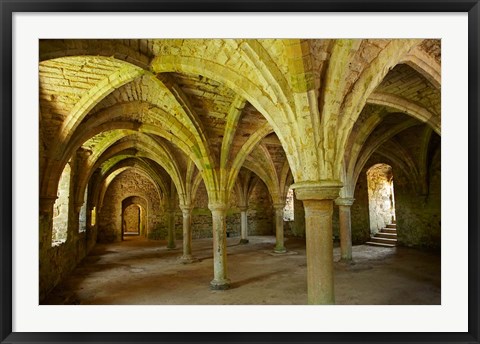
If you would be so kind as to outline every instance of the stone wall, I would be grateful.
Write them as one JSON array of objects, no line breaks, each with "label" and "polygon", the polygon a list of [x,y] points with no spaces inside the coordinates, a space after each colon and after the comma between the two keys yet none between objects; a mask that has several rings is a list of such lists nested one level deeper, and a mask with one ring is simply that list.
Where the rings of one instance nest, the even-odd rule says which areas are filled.
[{"label": "stone wall", "polygon": [[[90,230],[79,232],[80,219],[80,215],[73,205],[73,197],[70,197],[73,187],[73,183],[67,183],[65,179],[60,182],[60,187],[66,188],[62,203],[64,210],[63,224],[64,228],[64,240],[60,241],[55,240],[53,236],[53,221],[57,211],[54,205],[47,211],[41,212],[39,218],[39,303],[43,300],[49,291],[55,287],[62,279],[68,275],[86,255],[92,247],[88,243],[88,236],[91,235]],[[75,166],[69,166],[67,170],[73,181],[76,175]]]},{"label": "stone wall", "polygon": [[284,233],[285,237],[298,237],[305,238],[305,214],[304,209],[303,202],[297,199],[294,192],[294,198],[293,202],[294,208],[294,217],[293,221],[288,221],[284,222]]},{"label": "stone wall", "polygon": [[40,270],[39,297],[40,301],[44,298],[47,293],[76,267],[79,262],[85,257],[87,252],[85,236],[85,231],[76,237],[68,240],[64,244],[49,248],[48,253],[40,254]]},{"label": "stone wall", "polygon": [[[361,172],[356,185],[354,195],[355,200],[351,208],[352,244],[362,244],[369,240],[370,236],[369,206],[368,197],[368,188],[366,172],[368,168],[364,168]],[[366,164],[369,166],[374,163],[370,162]]]},{"label": "stone wall", "polygon": [[111,183],[106,191],[103,205],[100,212],[97,214],[98,226],[98,242],[113,242],[122,240],[122,201],[127,198],[133,196],[137,196],[147,200],[148,207],[147,211],[146,222],[147,236],[151,237],[153,233],[157,232],[162,229],[161,223],[163,223],[162,210],[160,203],[160,197],[152,181],[140,173],[131,170],[127,170],[118,175]]},{"label": "stone wall", "polygon": [[[99,219],[98,242],[109,242],[121,240],[121,223],[119,219],[121,214],[121,200],[128,196],[138,195],[146,199],[154,199],[154,209],[148,209],[149,225],[148,238],[154,240],[166,240],[168,236],[167,224],[168,220],[168,214],[160,203],[155,190],[151,182],[141,175],[134,177],[129,174],[133,172],[124,172],[115,179],[107,190],[103,207]],[[249,235],[275,235],[274,220],[274,212],[268,190],[263,182],[258,182],[252,191],[249,201],[249,207],[247,214]],[[202,182],[197,192],[192,213],[192,238],[195,239],[212,237],[212,219],[211,212],[208,208],[208,196]],[[227,236],[232,237],[241,237],[240,211],[237,204],[237,196],[232,193],[227,214]],[[173,210],[175,214],[175,240],[181,240],[183,236],[183,219],[181,210],[177,204]]]},{"label": "stone wall", "polygon": [[125,228],[124,229],[125,232],[140,232],[140,210],[139,206],[135,205],[129,205],[124,211],[123,217],[124,221]]},{"label": "stone wall", "polygon": [[360,174],[354,193],[355,201],[351,208],[352,230],[352,244],[362,244],[370,238],[370,224],[369,213],[368,190],[366,173],[368,168],[378,163],[385,163],[392,166],[398,241],[398,245],[439,249],[441,244],[441,226],[440,163],[440,154],[436,154],[429,169],[428,194],[423,194],[411,178],[406,176],[395,163],[374,153]]},{"label": "stone wall", "polygon": [[436,158],[432,163],[429,169],[429,176],[428,191],[424,194],[416,190],[412,190],[406,186],[399,188],[395,185],[397,220],[397,231],[399,244],[411,247],[421,247],[439,250],[441,246],[441,178],[440,171],[441,167],[440,154],[438,154]]},{"label": "stone wall", "polygon": [[[270,195],[266,186],[262,181],[258,181],[251,194],[249,200],[249,207],[247,212],[248,224],[248,235],[275,235],[275,219],[274,221],[275,212],[274,212]],[[236,210],[236,221],[238,230],[237,235],[240,236],[240,214],[239,210]]]},{"label": "stone wall", "polygon": [[[263,182],[257,182],[249,198],[249,205],[247,213],[248,227],[248,235],[272,235],[275,233],[274,224],[274,212],[272,206],[271,199],[267,188]],[[192,239],[212,237],[212,218],[210,210],[208,208],[208,197],[203,182],[199,187],[194,203],[194,208],[192,211]],[[240,237],[241,233],[240,212],[238,206],[237,195],[233,192],[230,198],[229,208],[227,211],[227,236],[232,237]],[[181,239],[182,233],[182,223],[181,212],[178,212],[176,219],[176,237]]]},{"label": "stone wall", "polygon": [[[56,245],[52,247],[50,241],[40,241],[39,260],[39,301],[41,302],[49,291],[74,269],[77,265],[86,255],[89,250],[87,246],[86,232],[79,233],[78,213],[75,214],[71,209],[69,217],[70,224],[68,230],[67,238],[65,242]],[[40,231],[49,232],[48,228],[52,228],[52,221],[48,214],[41,215],[39,219]]]}]

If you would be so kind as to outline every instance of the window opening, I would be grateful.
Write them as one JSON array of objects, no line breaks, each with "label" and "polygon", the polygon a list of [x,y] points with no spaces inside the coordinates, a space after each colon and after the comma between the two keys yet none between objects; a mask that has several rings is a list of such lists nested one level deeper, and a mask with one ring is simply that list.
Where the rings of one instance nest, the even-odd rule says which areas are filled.
[{"label": "window opening", "polygon": [[368,194],[369,202],[370,230],[372,235],[376,234],[383,228],[390,224],[394,224],[396,220],[393,179],[393,174],[392,167],[386,164],[376,164],[367,171]]},{"label": "window opening", "polygon": [[84,202],[80,210],[79,217],[79,232],[81,233],[86,231],[87,217],[87,193],[88,189],[86,188],[84,195]]},{"label": "window opening", "polygon": [[283,215],[284,222],[285,221],[293,221],[294,219],[294,198],[293,189],[289,188],[286,198],[286,204],[284,208]]},{"label": "window opening", "polygon": [[70,182],[71,172],[70,163],[67,163],[61,175],[59,182],[57,194],[57,199],[54,204],[53,214],[52,237],[52,246],[57,246],[62,244],[67,241],[68,225],[69,204]]}]

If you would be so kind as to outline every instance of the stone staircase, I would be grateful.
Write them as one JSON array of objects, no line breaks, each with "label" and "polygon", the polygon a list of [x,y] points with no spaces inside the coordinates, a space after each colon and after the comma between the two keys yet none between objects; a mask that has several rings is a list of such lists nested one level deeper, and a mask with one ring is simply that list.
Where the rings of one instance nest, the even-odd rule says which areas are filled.
[{"label": "stone staircase", "polygon": [[370,241],[366,242],[366,245],[374,246],[387,247],[395,247],[397,243],[397,239],[396,222],[394,221],[393,223],[388,225],[377,233],[372,237],[371,237]]}]

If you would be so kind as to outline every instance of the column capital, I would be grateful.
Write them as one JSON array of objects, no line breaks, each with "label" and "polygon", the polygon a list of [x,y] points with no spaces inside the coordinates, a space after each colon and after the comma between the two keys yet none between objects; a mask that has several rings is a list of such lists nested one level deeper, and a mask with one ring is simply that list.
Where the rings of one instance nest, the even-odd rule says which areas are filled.
[{"label": "column capital", "polygon": [[76,152],[77,156],[82,160],[87,160],[93,153],[93,151],[92,150],[80,147]]},{"label": "column capital", "polygon": [[192,211],[193,207],[191,204],[180,204],[179,206],[183,213],[183,211]]},{"label": "column capital", "polygon": [[175,213],[175,208],[173,207],[167,207],[163,210],[167,213]]},{"label": "column capital", "polygon": [[42,213],[47,213],[52,211],[53,210],[53,206],[56,200],[57,200],[57,196],[47,196],[43,197],[40,197],[39,207],[39,211]]},{"label": "column capital", "polygon": [[80,213],[81,209],[83,205],[83,203],[75,203],[74,206],[74,210],[76,213]]},{"label": "column capital", "polygon": [[340,198],[335,199],[335,204],[339,206],[352,206],[355,200],[354,198],[344,198],[338,197]]},{"label": "column capital", "polygon": [[282,210],[282,212],[285,207],[285,203],[274,203],[272,204],[275,210],[281,210]]},{"label": "column capital", "polygon": [[244,212],[248,211],[248,206],[243,205],[241,205],[239,206],[238,207],[241,212]]},{"label": "column capital", "polygon": [[209,203],[208,206],[209,210],[213,212],[214,211],[226,211],[228,207],[227,204],[223,203]]},{"label": "column capital", "polygon": [[332,200],[338,198],[340,189],[344,186],[341,182],[333,180],[325,180],[321,181],[315,181],[299,182],[290,186],[295,192],[296,198],[300,200],[321,200],[328,199]]}]

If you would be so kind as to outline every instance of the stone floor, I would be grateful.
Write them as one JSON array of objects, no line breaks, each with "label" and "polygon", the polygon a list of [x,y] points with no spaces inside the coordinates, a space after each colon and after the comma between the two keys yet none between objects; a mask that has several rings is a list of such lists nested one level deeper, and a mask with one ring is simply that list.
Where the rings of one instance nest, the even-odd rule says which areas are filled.
[{"label": "stone floor", "polygon": [[[201,261],[183,266],[178,259],[181,255],[181,241],[177,241],[178,249],[168,250],[164,241],[149,241],[129,236],[125,242],[105,245],[97,245],[68,278],[52,291],[43,304],[139,304],[179,304],[188,305],[211,304],[248,304],[252,305],[305,304],[307,299],[305,241],[300,239],[286,239],[285,245],[289,251],[285,256],[272,254],[275,238],[268,236],[249,237],[249,244],[239,245],[239,238],[227,238],[228,272],[232,287],[226,291],[214,291],[209,289],[209,282],[213,278],[212,239],[193,240],[193,254]],[[335,292],[337,304],[362,305],[441,304],[440,274],[440,254],[401,247],[385,248],[361,245],[353,247],[354,265],[335,264]],[[339,247],[334,249],[335,262],[339,259]]]}]

